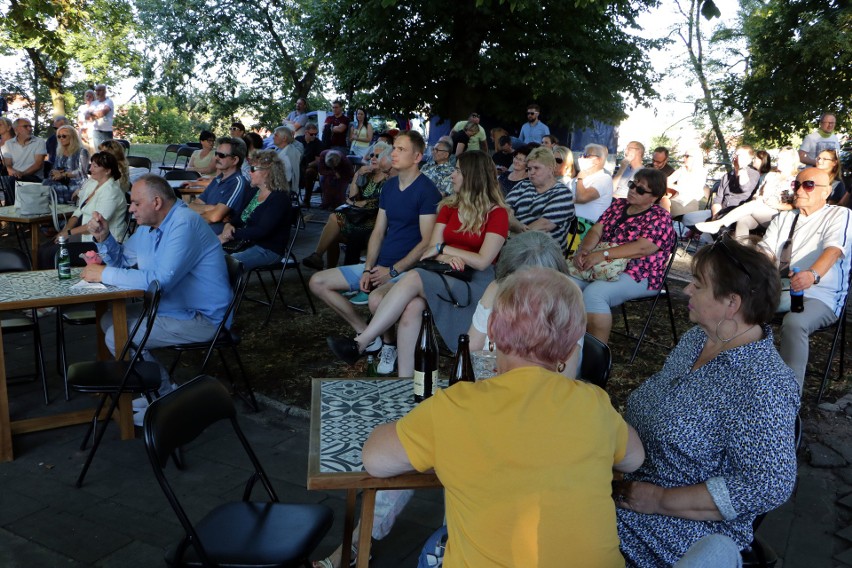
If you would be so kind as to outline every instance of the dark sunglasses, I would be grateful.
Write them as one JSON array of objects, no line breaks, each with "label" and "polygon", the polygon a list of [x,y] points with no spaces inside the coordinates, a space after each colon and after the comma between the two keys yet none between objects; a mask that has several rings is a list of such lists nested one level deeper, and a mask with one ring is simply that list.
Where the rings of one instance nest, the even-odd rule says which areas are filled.
[{"label": "dark sunglasses", "polygon": [[829,187],[824,184],[818,184],[812,180],[806,180],[801,182],[797,180],[791,181],[791,188],[795,191],[801,187],[807,192],[811,192],[817,187]]},{"label": "dark sunglasses", "polygon": [[57,138],[60,139],[66,139],[71,137],[68,135],[57,135]]},{"label": "dark sunglasses", "polygon": [[555,157],[555,162],[558,164],[562,164],[564,163],[564,159],[560,157]]},{"label": "dark sunglasses", "polygon": [[628,183],[628,188],[635,190],[638,195],[643,195],[652,193],[653,192],[649,189],[636,183],[632,179]]},{"label": "dark sunglasses", "polygon": [[534,111],[530,111],[532,112],[527,112],[528,117],[529,115],[533,115],[538,114]]},{"label": "dark sunglasses", "polygon": [[376,154],[374,153],[367,157],[372,158],[379,159],[381,156],[381,154]]},{"label": "dark sunglasses", "polygon": [[[723,233],[710,247],[711,251],[716,249],[721,250],[724,255],[747,277],[751,284],[751,279],[750,274],[743,263],[736,257],[725,242],[730,238],[727,233]],[[751,293],[755,291],[750,288]]]},{"label": "dark sunglasses", "polygon": [[215,156],[221,159],[224,159],[230,157],[234,157],[234,155],[232,154],[227,154],[217,151],[215,152]]},{"label": "dark sunglasses", "polygon": [[593,154],[587,153],[585,153],[581,156],[584,158],[600,158],[600,156]]},{"label": "dark sunglasses", "polygon": [[250,166],[250,171],[253,173],[257,171],[268,170],[269,168],[270,167],[254,166]]}]

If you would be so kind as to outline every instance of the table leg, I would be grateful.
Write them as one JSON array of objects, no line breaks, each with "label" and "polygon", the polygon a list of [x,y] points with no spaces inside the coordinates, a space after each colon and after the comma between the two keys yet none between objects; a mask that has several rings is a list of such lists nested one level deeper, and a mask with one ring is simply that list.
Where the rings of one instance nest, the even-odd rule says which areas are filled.
[{"label": "table leg", "polygon": [[31,235],[31,261],[33,270],[39,270],[38,263],[39,235],[40,229],[40,223],[30,223]]},{"label": "table leg", "polygon": [[344,532],[342,546],[341,567],[350,565],[351,555],[352,535],[354,528],[355,507],[357,496],[357,489],[347,489],[346,507],[344,521]]},{"label": "table leg", "polygon": [[[127,342],[128,332],[126,305],[125,299],[117,299],[112,301],[112,317],[114,333],[114,340],[117,352],[119,346],[123,346]],[[120,398],[118,409],[117,420],[119,424],[122,440],[133,439],[135,434],[132,409],[131,411],[132,398],[130,394],[123,394]],[[101,358],[105,359],[111,356],[106,346],[103,331],[100,325],[100,319],[107,308],[101,303],[97,303],[96,309],[98,324],[98,351]]]},{"label": "table leg", "polygon": [[368,568],[370,555],[372,530],[374,515],[376,492],[377,490],[373,488],[365,488],[362,492],[362,499],[360,529],[358,551],[357,568]]},{"label": "table leg", "polygon": [[2,333],[0,329],[0,461],[11,461],[14,459],[11,430],[9,402],[7,388],[7,381],[5,365],[5,356],[3,348]]}]

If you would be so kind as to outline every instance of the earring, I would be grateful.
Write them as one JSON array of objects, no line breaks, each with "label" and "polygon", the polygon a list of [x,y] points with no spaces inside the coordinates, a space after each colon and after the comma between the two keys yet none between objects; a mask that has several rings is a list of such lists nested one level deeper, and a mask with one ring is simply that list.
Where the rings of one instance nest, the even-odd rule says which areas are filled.
[{"label": "earring", "polygon": [[565,362],[559,362],[556,367],[556,369],[558,373],[562,373],[565,370],[566,366]]},{"label": "earring", "polygon": [[490,352],[494,352],[495,348],[495,346],[493,342],[489,340],[488,345],[488,351]]}]

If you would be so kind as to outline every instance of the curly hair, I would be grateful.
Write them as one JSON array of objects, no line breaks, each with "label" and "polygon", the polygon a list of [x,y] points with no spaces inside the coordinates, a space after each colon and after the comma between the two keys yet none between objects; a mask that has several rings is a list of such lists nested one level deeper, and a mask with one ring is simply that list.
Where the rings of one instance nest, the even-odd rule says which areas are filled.
[{"label": "curly hair", "polygon": [[272,150],[255,150],[251,156],[251,164],[254,166],[269,168],[267,182],[268,188],[272,191],[289,191],[290,184],[286,179],[284,165],[276,151]]},{"label": "curly hair", "polygon": [[496,175],[496,171],[492,159],[485,152],[477,150],[462,153],[457,159],[456,166],[463,178],[461,186],[458,191],[443,199],[439,205],[458,209],[461,226],[458,230],[463,233],[478,233],[484,225],[491,209],[495,206],[507,208]]}]

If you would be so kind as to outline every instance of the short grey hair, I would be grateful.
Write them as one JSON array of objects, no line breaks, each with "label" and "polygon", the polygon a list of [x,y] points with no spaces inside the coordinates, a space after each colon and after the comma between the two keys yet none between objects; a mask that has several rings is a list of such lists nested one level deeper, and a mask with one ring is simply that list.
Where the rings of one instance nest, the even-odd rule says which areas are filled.
[{"label": "short grey hair", "polygon": [[608,149],[603,145],[593,143],[591,144],[587,144],[584,149],[584,153],[590,153],[587,151],[592,150],[598,154],[600,154],[601,160],[605,162],[608,156]]},{"label": "short grey hair", "polygon": [[66,116],[62,115],[58,115],[53,118],[53,124],[55,125],[57,121],[62,121],[62,123],[60,126],[67,124],[68,124],[68,120]]},{"label": "short grey hair", "polygon": [[13,123],[13,127],[16,128],[23,122],[31,123],[30,119],[24,117],[20,117],[15,119]]},{"label": "short grey hair", "polygon": [[149,173],[138,177],[137,182],[143,183],[148,190],[152,198],[159,197],[168,203],[174,203],[177,198],[173,188],[171,187],[166,179],[156,174]]},{"label": "short grey hair", "polygon": [[275,128],[274,133],[283,136],[287,141],[288,145],[294,141],[294,134],[293,130],[288,127],[283,125]]},{"label": "short grey hair", "polygon": [[341,163],[342,159],[342,154],[335,150],[329,150],[324,159],[324,162],[326,166],[333,169],[337,167]]},{"label": "short grey hair", "polygon": [[564,274],[568,274],[568,267],[559,244],[547,233],[536,231],[527,231],[517,236],[510,238],[501,251],[496,268],[496,279],[501,280],[523,266],[538,266],[553,269]]}]

